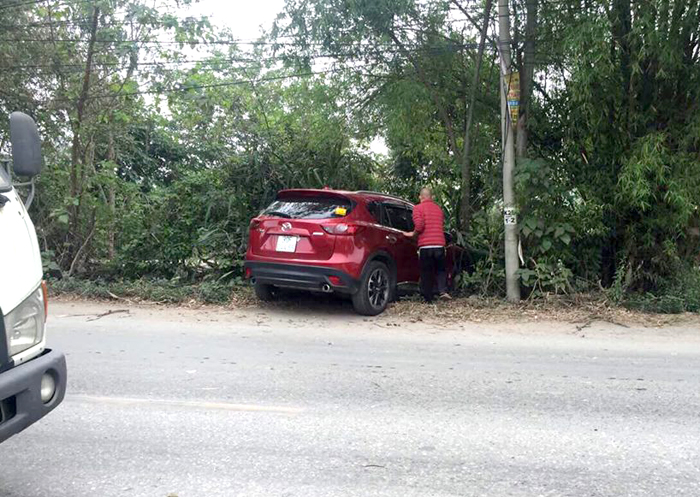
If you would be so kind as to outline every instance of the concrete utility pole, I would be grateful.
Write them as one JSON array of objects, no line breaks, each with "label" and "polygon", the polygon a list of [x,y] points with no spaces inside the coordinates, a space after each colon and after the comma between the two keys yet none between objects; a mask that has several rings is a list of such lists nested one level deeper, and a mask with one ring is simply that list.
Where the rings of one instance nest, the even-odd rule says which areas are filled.
[{"label": "concrete utility pole", "polygon": [[508,0],[498,0],[499,26],[499,38],[498,43],[501,67],[501,111],[503,150],[503,190],[505,237],[505,264],[507,299],[514,303],[520,301],[520,285],[517,273],[519,266],[518,243],[517,211],[515,207],[514,177],[515,161],[515,150],[514,146],[515,130],[511,119],[507,99],[507,90],[509,83],[509,75],[511,66],[509,9]]}]

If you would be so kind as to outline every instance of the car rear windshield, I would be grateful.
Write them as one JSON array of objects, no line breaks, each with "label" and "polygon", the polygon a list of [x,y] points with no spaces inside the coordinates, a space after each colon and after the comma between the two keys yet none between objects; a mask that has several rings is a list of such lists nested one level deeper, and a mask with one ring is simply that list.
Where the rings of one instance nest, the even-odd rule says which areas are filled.
[{"label": "car rear windshield", "polygon": [[348,199],[340,197],[314,197],[302,196],[300,197],[286,197],[278,199],[262,212],[261,215],[272,216],[293,219],[319,219],[340,218],[349,214],[352,209],[352,202]]}]

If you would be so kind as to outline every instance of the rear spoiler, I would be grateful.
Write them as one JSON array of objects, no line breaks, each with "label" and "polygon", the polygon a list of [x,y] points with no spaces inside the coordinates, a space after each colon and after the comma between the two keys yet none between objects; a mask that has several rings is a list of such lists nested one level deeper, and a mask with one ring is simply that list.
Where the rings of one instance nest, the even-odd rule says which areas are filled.
[{"label": "rear spoiler", "polygon": [[337,198],[341,198],[346,200],[353,201],[351,192],[321,189],[288,189],[278,192],[276,198],[278,199],[288,197],[314,197]]}]

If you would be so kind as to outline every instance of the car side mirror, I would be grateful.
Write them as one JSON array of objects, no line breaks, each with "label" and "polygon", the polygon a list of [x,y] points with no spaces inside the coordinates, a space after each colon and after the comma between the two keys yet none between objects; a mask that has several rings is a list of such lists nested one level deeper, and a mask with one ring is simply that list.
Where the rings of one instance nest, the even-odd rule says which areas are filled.
[{"label": "car side mirror", "polygon": [[41,150],[41,142],[36,124],[32,118],[25,114],[20,112],[13,112],[10,116],[10,139],[12,147],[13,169],[14,173],[19,176],[23,176],[32,178],[40,174],[43,166],[43,160]]}]

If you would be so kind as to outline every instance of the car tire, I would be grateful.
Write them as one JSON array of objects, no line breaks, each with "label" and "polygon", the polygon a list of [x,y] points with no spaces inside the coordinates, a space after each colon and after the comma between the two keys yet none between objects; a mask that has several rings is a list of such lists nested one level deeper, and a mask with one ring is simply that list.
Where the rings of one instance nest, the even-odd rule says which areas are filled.
[{"label": "car tire", "polygon": [[393,279],[387,266],[380,262],[375,261],[370,263],[363,273],[358,291],[353,296],[353,305],[355,309],[359,314],[369,316],[375,316],[382,313],[386,308],[394,292],[392,291]]},{"label": "car tire", "polygon": [[261,301],[266,302],[275,301],[279,293],[273,285],[256,282],[254,285],[254,289],[256,297]]}]

